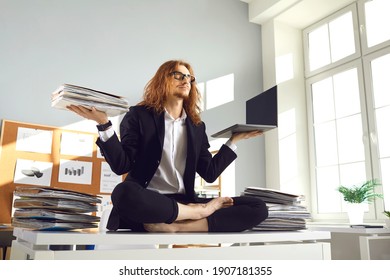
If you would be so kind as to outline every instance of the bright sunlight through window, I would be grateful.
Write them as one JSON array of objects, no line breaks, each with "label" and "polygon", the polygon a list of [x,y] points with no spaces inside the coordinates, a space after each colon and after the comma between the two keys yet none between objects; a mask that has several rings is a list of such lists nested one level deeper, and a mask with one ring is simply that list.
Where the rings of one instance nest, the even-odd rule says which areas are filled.
[{"label": "bright sunlight through window", "polygon": [[229,102],[234,101],[234,74],[228,74],[230,75],[223,76],[206,82],[206,109],[210,109],[225,104]]}]

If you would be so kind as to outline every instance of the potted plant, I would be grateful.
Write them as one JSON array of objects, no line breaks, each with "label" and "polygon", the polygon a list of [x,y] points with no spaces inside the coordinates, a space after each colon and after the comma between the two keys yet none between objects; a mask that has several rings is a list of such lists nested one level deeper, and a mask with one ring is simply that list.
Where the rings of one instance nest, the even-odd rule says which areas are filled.
[{"label": "potted plant", "polygon": [[386,228],[390,229],[390,211],[386,211],[386,210],[383,212],[384,214],[388,219],[385,220],[386,226]]},{"label": "potted plant", "polygon": [[364,209],[364,203],[370,203],[376,198],[383,198],[382,195],[375,192],[375,187],[381,185],[376,179],[366,181],[360,185],[356,186],[356,185],[349,187],[343,186],[339,186],[337,190],[343,195],[344,201],[348,202],[347,206],[348,208],[348,212],[349,220],[351,224],[359,224],[363,223]]}]

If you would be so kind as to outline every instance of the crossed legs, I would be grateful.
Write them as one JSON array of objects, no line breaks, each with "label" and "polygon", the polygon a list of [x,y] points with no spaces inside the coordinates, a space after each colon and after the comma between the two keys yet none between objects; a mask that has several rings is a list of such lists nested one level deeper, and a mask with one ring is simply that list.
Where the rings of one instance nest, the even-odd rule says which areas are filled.
[{"label": "crossed legs", "polygon": [[121,220],[120,228],[128,228],[137,231],[164,232],[196,232],[219,231],[242,231],[250,228],[267,218],[268,212],[264,202],[260,199],[249,197],[238,197],[234,198],[226,197],[220,197],[210,200],[206,200],[202,203],[189,203],[189,204],[177,202],[174,198],[145,189],[134,182],[125,182],[118,185],[114,190],[112,194],[112,199],[113,205]]},{"label": "crossed legs", "polygon": [[144,224],[145,229],[150,232],[205,232],[209,231],[208,223],[207,218],[211,215],[216,211],[222,208],[229,207],[233,205],[233,199],[229,197],[220,197],[213,199],[206,203],[200,203],[184,204],[178,203],[178,215],[176,219],[173,223],[169,224],[165,223],[156,223]]}]

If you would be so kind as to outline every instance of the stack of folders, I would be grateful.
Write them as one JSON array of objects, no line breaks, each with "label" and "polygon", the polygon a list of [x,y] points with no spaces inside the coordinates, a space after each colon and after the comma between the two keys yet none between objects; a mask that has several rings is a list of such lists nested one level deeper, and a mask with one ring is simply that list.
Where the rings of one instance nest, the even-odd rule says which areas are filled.
[{"label": "stack of folders", "polygon": [[106,112],[109,117],[116,116],[125,113],[129,110],[129,104],[127,100],[123,97],[108,93],[74,85],[68,84],[63,84],[52,93],[51,98],[51,106],[55,108],[63,109],[67,109],[67,106],[72,105],[80,105],[90,109],[94,106],[97,110]]},{"label": "stack of folders", "polygon": [[278,231],[276,230],[291,231],[306,229],[306,220],[311,218],[311,214],[307,210],[305,206],[301,204],[305,199],[303,195],[297,195],[272,189],[256,187],[247,187],[242,194],[244,196],[253,196],[261,198],[266,203],[269,213],[268,218],[260,224],[255,226],[252,230],[265,231]]},{"label": "stack of folders", "polygon": [[14,192],[14,211],[12,221],[12,226],[37,230],[66,230],[92,228],[97,228],[100,220],[99,216],[93,216],[91,212],[96,212],[98,208],[97,204],[101,203],[101,199],[99,196],[57,188],[41,187],[17,186]]}]

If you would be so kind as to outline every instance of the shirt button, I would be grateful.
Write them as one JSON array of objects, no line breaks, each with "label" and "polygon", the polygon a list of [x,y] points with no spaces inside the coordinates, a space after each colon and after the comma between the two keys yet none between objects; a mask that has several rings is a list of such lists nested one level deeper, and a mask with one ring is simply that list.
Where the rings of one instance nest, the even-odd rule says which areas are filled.
[{"label": "shirt button", "polygon": [[144,185],[146,186],[148,183],[148,181],[145,181]]}]

